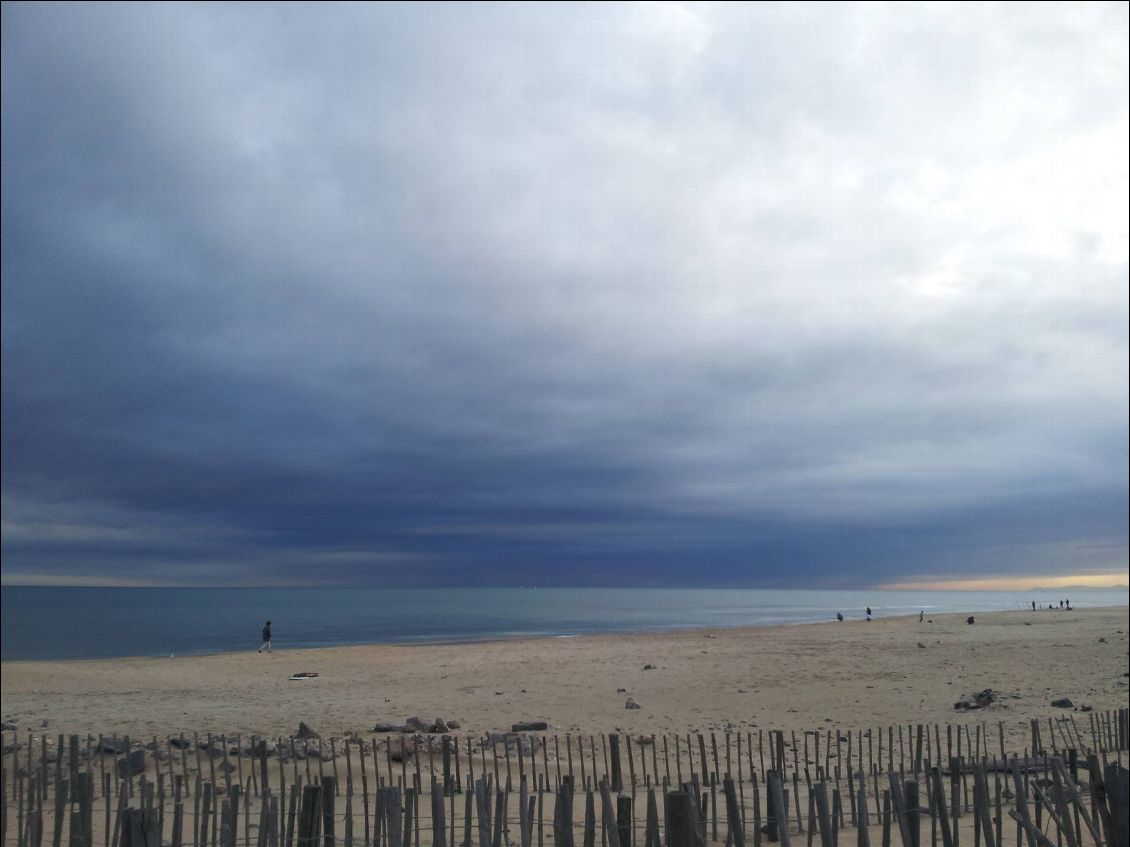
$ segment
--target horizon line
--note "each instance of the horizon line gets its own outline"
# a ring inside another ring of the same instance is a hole
[[[1081,575],[1076,577],[1044,577],[1044,584],[1033,584],[1030,578],[989,578],[962,580],[928,580],[920,582],[907,581],[850,587],[840,586],[773,586],[769,587],[737,584],[702,585],[644,585],[634,584],[570,585],[458,584],[436,585],[386,585],[362,582],[341,584],[289,583],[263,584],[212,584],[158,583],[142,581],[92,580],[64,581],[12,581],[0,578],[0,588],[89,588],[93,589],[138,588],[169,590],[235,590],[280,589],[315,590],[367,588],[433,590],[438,589],[519,589],[542,590],[577,589],[634,590],[684,590],[688,589],[715,590],[874,591],[892,592],[899,591],[977,592],[982,591],[1015,592],[1110,589],[1130,591],[1130,586],[1124,581],[1116,581],[1120,575]]]

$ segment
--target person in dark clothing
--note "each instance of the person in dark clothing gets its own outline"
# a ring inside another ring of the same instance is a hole
[[[872,611],[870,607],[866,607],[866,620],[869,621],[872,619]]]
[[[262,635],[263,643],[257,652],[263,652],[264,648],[269,654],[271,651],[271,621],[268,620],[262,630]]]
[[[836,617],[838,621],[843,622],[844,618],[842,614],[843,613],[837,612]]]

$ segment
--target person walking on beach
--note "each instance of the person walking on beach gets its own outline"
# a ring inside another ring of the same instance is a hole
[[[871,621],[872,617],[872,611],[870,607],[866,607],[866,619],[867,621]]]
[[[262,631],[262,635],[263,643],[257,652],[262,653],[265,648],[269,654],[271,651],[271,621],[267,620]]]

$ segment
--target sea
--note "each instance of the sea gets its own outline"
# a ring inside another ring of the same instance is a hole
[[[4,661],[205,655],[258,649],[263,622],[272,620],[273,650],[379,643],[439,643],[484,641],[520,637],[574,637],[588,634],[668,631],[692,628],[762,626],[832,621],[839,612],[848,620],[862,619],[868,606],[876,618],[952,612],[969,613],[1029,609],[1034,601],[1042,614],[1060,614],[1059,601],[1068,599],[1075,609],[1128,605],[1128,589],[1063,589],[1022,592],[944,592],[940,591],[576,588],[109,588],[4,586],[0,590],[0,656]]]

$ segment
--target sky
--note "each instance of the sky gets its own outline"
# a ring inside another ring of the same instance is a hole
[[[999,580],[1126,581],[1128,557],[1128,4],[1015,4],[78,4],[2,4],[2,583],[175,585],[496,585],[833,587]]]

